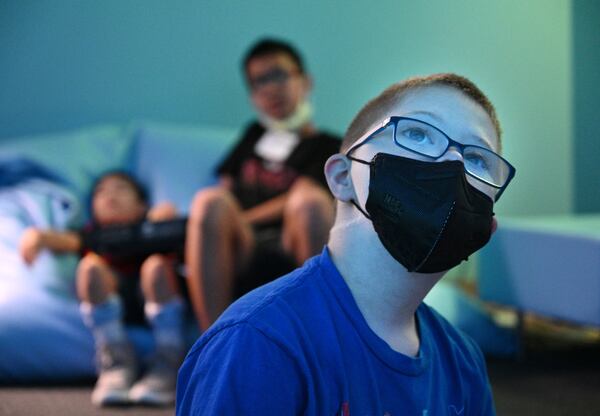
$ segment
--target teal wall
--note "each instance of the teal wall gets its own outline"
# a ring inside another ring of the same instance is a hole
[[[600,212],[600,2],[596,0],[575,0],[573,4],[573,27],[574,103],[574,153],[575,157],[574,172],[575,212]]]
[[[141,118],[162,121],[239,126],[252,116],[239,70],[239,58],[249,44],[262,35],[284,36],[302,48],[316,85],[314,96],[318,123],[341,133],[362,104],[389,84],[411,75],[453,70],[471,78],[485,90],[496,105],[504,127],[505,155],[518,167],[517,177],[497,208],[500,214],[540,214],[572,212],[574,196],[572,98],[572,2],[560,0],[445,1],[344,1],[308,0],[289,2],[279,0],[245,1],[164,1],[160,0],[46,1],[0,0],[0,138],[56,131],[103,122],[123,122]]]

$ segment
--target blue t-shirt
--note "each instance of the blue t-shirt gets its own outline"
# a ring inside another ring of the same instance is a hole
[[[348,287],[325,249],[322,254],[307,261],[303,267],[246,295],[230,306],[219,319],[193,346],[180,370],[177,387],[177,415],[410,415],[495,415],[483,355],[473,341],[460,333],[436,312],[424,304],[419,305],[416,314],[421,350],[416,358],[406,356],[395,351],[371,330],[360,312]]]

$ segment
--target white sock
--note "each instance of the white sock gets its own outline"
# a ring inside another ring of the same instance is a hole
[[[145,307],[145,313],[148,320],[151,325],[157,346],[157,347],[170,347],[179,349],[183,349],[184,345],[183,326],[185,305],[181,297],[177,296],[164,303],[146,302]]]
[[[118,295],[111,295],[105,302],[98,304],[92,304],[88,302],[82,302],[80,305],[80,310],[84,323],[92,332],[97,345],[102,345],[126,342],[126,334],[122,320],[122,301]]]

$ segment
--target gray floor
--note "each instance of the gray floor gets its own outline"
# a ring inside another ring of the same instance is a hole
[[[174,408],[166,408],[158,409],[154,408],[132,407],[97,409],[90,403],[90,395],[94,381],[85,381],[79,386],[75,385],[61,386],[34,386],[0,387],[0,416],[40,416],[45,415],[52,416],[56,415],[101,416],[117,415],[136,416],[148,415],[153,416],[174,415]]]
[[[136,416],[149,415],[161,416],[172,415],[174,412],[173,408],[158,409],[141,407],[128,407],[104,409],[96,409],[90,402],[90,396],[93,386],[87,381],[84,385],[79,386],[71,385],[67,386],[17,387],[0,387],[0,415],[5,416],[52,416],[57,415],[98,416],[119,415]]]
[[[600,343],[542,343],[538,339],[535,344],[526,346],[523,357],[516,360],[498,360],[488,359],[488,370],[493,391],[498,415],[558,416],[567,415],[600,415]]]

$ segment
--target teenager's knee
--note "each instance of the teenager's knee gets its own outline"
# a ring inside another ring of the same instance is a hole
[[[309,180],[302,180],[295,184],[290,193],[285,209],[285,214],[287,218],[309,224],[317,223],[326,225],[333,221],[334,209],[334,202],[332,197],[321,187]]]
[[[231,209],[230,195],[228,191],[219,187],[213,187],[202,190],[195,195],[190,208],[189,217],[189,221],[196,224],[208,223],[212,223],[222,217],[225,212],[229,212]]]
[[[284,212],[284,225],[282,243],[285,250],[293,255],[299,265],[308,258],[318,253],[327,241],[330,229],[333,223],[334,215],[334,205],[333,198],[324,190],[315,183],[306,181],[300,183],[291,190]]]

